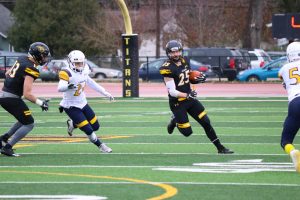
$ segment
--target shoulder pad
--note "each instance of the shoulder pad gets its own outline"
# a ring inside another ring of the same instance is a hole
[[[60,71],[59,74],[59,79],[66,80],[64,81],[69,81],[69,78],[73,76],[72,75],[67,69],[64,69]]]

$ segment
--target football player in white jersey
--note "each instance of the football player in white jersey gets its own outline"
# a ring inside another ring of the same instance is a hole
[[[86,59],[84,53],[78,50],[74,50],[69,53],[67,60],[68,60],[69,68],[61,70],[59,73],[59,78],[58,91],[63,93],[63,98],[60,104],[60,109],[62,109],[66,112],[70,119],[67,121],[68,127],[68,132],[71,136],[74,127],[78,128],[84,132],[88,136],[89,140],[99,148],[101,152],[108,153],[112,152],[112,149],[99,140],[95,133],[100,127],[97,117],[92,109],[87,102],[85,94],[84,89],[86,85],[103,95],[109,98],[110,101],[114,100],[113,96],[109,93],[102,87],[89,77],[90,69],[86,63]]]
[[[289,62],[282,67],[279,72],[278,76],[284,80],[283,84],[287,91],[289,104],[288,107],[288,114],[285,120],[281,138],[281,145],[287,154],[289,154],[294,164],[296,171],[300,173],[300,152],[294,147],[293,142],[296,135],[300,127],[300,42],[293,42],[288,45],[286,52],[287,54],[287,58]]]

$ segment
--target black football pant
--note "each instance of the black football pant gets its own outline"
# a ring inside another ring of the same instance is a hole
[[[192,129],[189,121],[188,114],[194,118],[204,129],[207,136],[212,142],[216,141],[218,139],[216,134],[214,130],[206,113],[204,106],[196,99],[187,99],[182,101],[172,100],[169,101],[170,108],[173,113],[174,114],[177,125],[178,130],[185,136],[187,137],[191,135],[192,133]]]

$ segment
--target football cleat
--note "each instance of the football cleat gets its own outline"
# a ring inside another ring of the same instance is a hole
[[[73,121],[70,119],[68,119],[67,122],[67,131],[69,136],[70,136],[74,135],[72,133],[74,129]]]
[[[4,146],[1,150],[1,154],[12,157],[18,157],[19,155],[20,154],[15,154],[12,148],[4,148]]]
[[[224,147],[218,150],[219,155],[220,154],[231,154],[235,153],[231,150]]]
[[[299,172],[300,174],[300,151],[298,150],[293,150],[290,154],[291,157],[295,168],[297,172]]]
[[[2,137],[4,136],[1,136],[0,139],[0,148],[1,150],[3,146],[4,147],[8,141],[9,140]]]
[[[113,150],[109,147],[105,145],[107,144],[102,143],[99,148],[101,152],[106,153],[111,153],[112,151]]]
[[[167,127],[167,130],[169,134],[172,134],[176,126],[176,121],[174,115],[173,116],[172,114],[171,119]]]

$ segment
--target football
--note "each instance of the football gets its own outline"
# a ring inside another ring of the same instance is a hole
[[[203,73],[199,71],[193,70],[194,71],[190,71],[189,75],[189,79],[190,83],[195,84],[199,83],[199,80],[198,82],[197,77],[202,77],[203,75]]]

